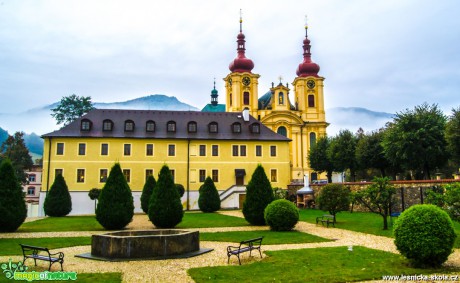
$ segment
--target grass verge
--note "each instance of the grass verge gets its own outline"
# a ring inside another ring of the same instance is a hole
[[[309,234],[296,231],[281,232],[265,230],[259,231],[242,231],[220,232],[210,233],[206,232],[200,233],[200,241],[208,241],[231,242],[238,243],[242,241],[259,237],[263,236],[264,238],[262,242],[264,246],[265,245],[289,244],[306,243],[326,242],[331,240]]]
[[[6,238],[0,239],[0,256],[15,255],[22,255],[22,250],[19,244],[25,244],[35,246],[46,247],[49,249],[54,249],[67,247],[87,245],[91,245],[91,237],[54,237],[52,238]]]
[[[275,251],[266,251],[267,257],[260,261],[249,264],[196,268],[189,269],[188,272],[195,282],[245,282],[250,278],[251,282],[345,282],[382,279],[382,276],[386,275],[442,274],[460,271],[456,269],[449,268],[429,269],[420,269],[411,267],[401,255],[355,246],[351,252],[345,247],[322,248]]]

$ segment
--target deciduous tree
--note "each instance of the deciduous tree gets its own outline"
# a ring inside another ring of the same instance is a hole
[[[450,154],[453,161],[460,167],[460,106],[456,109],[452,109],[452,113],[448,120],[446,127],[446,139],[448,143],[448,150]]]
[[[25,170],[29,169],[33,166],[33,162],[28,149],[26,146],[23,138],[24,134],[23,132],[16,132],[13,136],[9,136],[3,143],[0,147],[0,152],[3,160],[6,158],[10,160],[15,170],[17,178],[21,183],[25,183],[27,180],[27,176]]]
[[[317,199],[318,205],[321,210],[327,211],[334,216],[334,224],[336,221],[336,214],[341,211],[348,211],[350,204],[350,190],[341,184],[328,184],[322,188]]]
[[[55,108],[51,109],[54,112],[50,115],[56,119],[57,125],[62,124],[65,126],[87,113],[94,108],[90,96],[86,97],[82,96],[78,96],[74,94],[63,97],[59,103]]]
[[[385,177],[386,175],[385,169],[389,166],[389,163],[385,156],[384,151],[382,144],[384,132],[382,128],[381,130],[373,132],[369,134],[364,134],[357,144],[356,149],[356,160],[359,167],[364,169],[368,169],[372,168],[380,170],[381,176]]]
[[[332,163],[335,170],[341,172],[349,169],[352,180],[355,181],[355,172],[357,168],[357,164],[355,154],[357,142],[357,138],[351,131],[347,130],[341,130],[338,135],[333,138],[329,146],[328,155]]]
[[[325,172],[329,183],[333,182],[332,181],[332,174],[334,170],[333,164],[328,154],[328,151],[330,144],[331,139],[327,136],[323,136],[318,138],[315,145],[311,146],[308,156],[310,167],[314,170],[319,173]]]

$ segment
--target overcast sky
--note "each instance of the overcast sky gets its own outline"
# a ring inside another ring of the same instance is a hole
[[[200,108],[209,102],[214,76],[220,96],[220,103],[224,102],[223,79],[229,72],[228,65],[236,54],[236,36],[239,30],[239,9],[243,10],[243,31],[246,36],[246,55],[256,63],[253,72],[261,75],[258,94],[263,95],[280,75],[290,84],[294,79],[296,68],[302,60],[302,41],[304,37],[304,15],[308,16],[313,61],[321,65],[320,75],[325,77],[325,91],[326,108],[345,106],[364,107],[375,111],[396,112],[425,102],[438,104],[448,114],[453,107],[460,107],[460,0],[406,0],[238,1],[234,0],[202,1],[82,1],[0,0],[0,113],[15,113],[59,101],[61,97],[73,94],[92,97],[93,102],[122,101],[152,94],[165,94]]]

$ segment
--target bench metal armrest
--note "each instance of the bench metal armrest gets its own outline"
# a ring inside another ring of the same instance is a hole
[[[64,253],[62,252],[58,252],[56,253],[50,253],[50,256],[59,255],[59,257],[57,258],[62,259],[64,258]]]

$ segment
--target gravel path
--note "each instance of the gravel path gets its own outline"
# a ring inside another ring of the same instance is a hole
[[[226,247],[234,243],[200,241],[200,248],[212,248],[214,251],[192,258],[184,259],[136,261],[126,262],[110,262],[96,261],[74,257],[74,255],[90,252],[90,246],[82,246],[58,249],[66,254],[65,270],[81,273],[94,272],[121,272],[123,276],[123,282],[194,282],[187,274],[187,269],[197,267],[227,265]],[[264,245],[262,250],[279,250],[324,247],[358,245],[394,253],[397,251],[391,238],[377,236],[335,228],[326,228],[303,222],[299,222],[296,226],[296,230],[326,238],[336,240],[331,242],[300,244],[274,245]],[[89,232],[61,232],[27,233],[14,233],[0,234],[0,238],[16,238],[84,236],[105,233],[105,231]],[[127,228],[139,230],[154,228],[146,215],[136,215]],[[201,232],[267,230],[267,227],[228,227],[226,228],[213,228],[193,229]],[[460,267],[460,251],[456,249],[445,264]],[[22,261],[22,256],[0,256],[0,262],[6,262],[11,258],[15,261]],[[242,217],[241,211],[223,211],[222,214]],[[258,256],[251,257],[243,256],[242,262],[261,260]],[[230,265],[238,265],[237,258],[231,258]],[[56,264],[53,269],[58,269]]]

